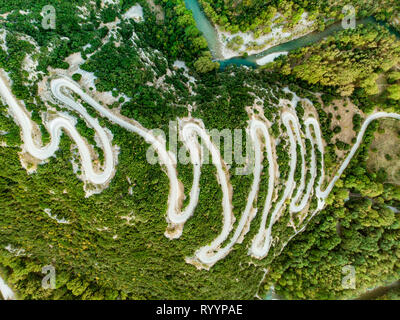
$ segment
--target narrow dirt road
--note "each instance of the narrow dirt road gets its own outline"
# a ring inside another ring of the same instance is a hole
[[[274,197],[279,170],[276,166],[276,158],[273,148],[273,143],[269,133],[269,125],[256,117],[250,120],[248,131],[254,146],[255,158],[253,173],[253,180],[245,208],[231,238],[227,241],[234,227],[235,220],[232,205],[232,188],[224,160],[199,119],[179,119],[181,140],[189,151],[193,170],[193,180],[189,203],[183,210],[181,204],[185,194],[176,169],[176,156],[167,150],[165,140],[134,121],[115,114],[101,105],[86,93],[72,80],[65,78],[54,79],[50,83],[51,92],[56,99],[78,114],[94,129],[103,149],[105,161],[101,172],[92,165],[94,160],[86,140],[77,131],[74,121],[60,113],[55,118],[44,123],[51,137],[51,142],[45,146],[38,145],[33,138],[34,124],[22,103],[16,100],[4,79],[0,75],[0,94],[3,98],[16,122],[20,127],[25,150],[34,157],[43,161],[53,156],[59,147],[62,131],[67,132],[78,147],[85,178],[92,183],[99,185],[109,182],[113,177],[116,165],[112,142],[105,129],[101,127],[97,119],[90,116],[85,108],[71,97],[70,92],[74,93],[97,111],[99,115],[129,131],[142,137],[157,152],[159,160],[170,180],[170,186],[166,219],[169,225],[165,235],[172,239],[180,237],[185,223],[194,213],[199,199],[202,158],[202,148],[198,141],[200,137],[205,148],[211,153],[212,163],[216,167],[218,180],[222,190],[222,211],[223,225],[220,234],[208,245],[196,250],[194,258],[205,268],[209,268],[228,254],[236,243],[240,242],[249,230],[250,224],[258,212],[255,203],[260,186],[262,173],[264,169],[262,164],[265,151],[268,162],[268,191],[264,203],[260,226],[249,250],[249,254],[256,258],[261,259],[267,256],[272,244],[272,228],[287,202],[291,213],[298,213],[304,210],[314,194],[318,199],[318,208],[313,212],[307,214],[306,222],[291,238],[303,231],[311,218],[325,206],[325,200],[359,148],[366,130],[371,122],[378,119],[389,118],[400,120],[400,115],[392,113],[379,112],[369,116],[364,123],[357,137],[356,142],[337,173],[324,191],[320,190],[324,177],[324,151],[321,130],[318,122],[313,116],[303,120],[306,130],[305,136],[311,143],[311,162],[306,164],[306,152],[302,136],[300,123],[294,108],[301,100],[296,94],[290,102],[291,108],[282,112],[281,118],[289,139],[290,168],[287,180],[283,186],[283,195],[274,203]],[[320,179],[315,185],[317,166],[315,145],[322,156]],[[295,172],[299,160],[301,164],[301,181],[295,181]],[[306,185],[307,170],[312,176]],[[297,146],[300,146],[300,160],[297,154]]]

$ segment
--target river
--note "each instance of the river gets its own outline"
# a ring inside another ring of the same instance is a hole
[[[312,32],[306,35],[270,48],[258,54],[248,56],[247,58],[241,57],[236,57],[225,60],[217,60],[221,55],[221,46],[216,29],[206,16],[197,0],[185,0],[185,3],[188,9],[192,11],[197,27],[202,33],[207,41],[210,50],[213,55],[220,64],[222,69],[225,69],[228,65],[233,64],[240,66],[242,65],[256,68],[258,65],[256,61],[261,58],[271,54],[275,54],[281,52],[288,52],[320,41],[338,31],[342,30],[342,25],[340,21],[329,26],[322,32],[318,31]],[[357,25],[371,23],[378,23],[388,28],[391,33],[399,37],[399,33],[394,29],[384,24],[377,21],[372,17],[357,20]]]
[[[368,291],[357,298],[355,299],[358,300],[374,300],[379,298],[390,292],[391,290],[395,290],[400,288],[400,281],[396,281],[390,284],[380,286],[373,289],[368,290]]]
[[[221,70],[232,64],[239,66],[247,66],[255,68],[259,66],[256,61],[271,54],[271,60],[280,55],[278,53],[286,53],[299,48],[311,45],[343,29],[341,22],[337,22],[330,25],[323,31],[315,31],[306,35],[270,48],[263,51],[263,52],[245,57],[236,57],[224,60],[218,60],[218,57],[221,57],[221,49],[222,45],[218,38],[217,30],[206,16],[197,0],[185,0],[186,7],[192,11],[198,29],[201,31],[207,42],[213,57],[221,64]],[[384,23],[378,22],[373,16],[357,20],[357,25],[372,23],[383,25],[393,34],[399,38],[400,36],[398,32],[393,28]],[[399,282],[385,287],[380,287],[361,296],[360,299],[371,298],[380,295],[393,287],[399,286]],[[277,299],[273,288],[267,295],[265,299],[268,300],[273,300]]]

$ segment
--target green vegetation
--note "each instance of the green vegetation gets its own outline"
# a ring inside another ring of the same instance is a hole
[[[279,1],[273,0],[238,0],[200,0],[205,12],[215,24],[221,25],[228,31],[235,34],[239,31],[245,32],[250,31],[254,33],[256,37],[271,32],[271,25],[280,25],[284,24],[286,28],[292,28],[298,24],[302,17],[303,13],[308,13],[308,19],[312,21],[316,21],[318,25],[318,29],[322,31],[327,25],[343,18],[342,8],[347,4],[353,5],[358,17],[366,17],[373,14],[382,20],[387,20],[393,17],[393,13],[400,9],[397,1],[393,0],[367,1],[348,1],[344,0],[335,2],[324,0],[320,1],[288,0]]]
[[[375,173],[366,170],[366,160],[368,156],[368,145],[373,141],[373,133],[377,128],[377,123],[373,123],[366,136],[362,147],[336,186],[333,193],[330,197],[330,204],[312,220],[306,230],[290,243],[287,248],[271,265],[272,272],[266,281],[265,290],[268,291],[270,284],[274,283],[277,294],[288,299],[319,299],[354,298],[364,293],[366,289],[380,285],[386,281],[393,281],[399,277],[400,265],[398,261],[400,234],[400,216],[386,207],[390,204],[399,203],[400,197],[400,187],[379,182]],[[348,265],[353,266],[356,272],[356,290],[345,289],[342,285],[342,280],[345,275],[342,271],[343,267]]]
[[[360,149],[329,198],[327,207],[313,218],[305,230],[285,245],[295,232],[288,224],[292,218],[287,209],[273,228],[273,235],[278,239],[267,259],[257,260],[248,256],[248,248],[261,223],[260,214],[252,221],[250,230],[241,244],[209,271],[199,270],[184,261],[199,248],[211,242],[222,227],[221,202],[223,196],[212,165],[207,165],[202,168],[200,199],[194,215],[187,223],[180,239],[171,241],[163,235],[167,226],[165,218],[169,187],[167,176],[158,165],[149,165],[146,160],[147,144],[141,138],[102,118],[88,106],[88,112],[112,132],[114,146],[120,147],[116,174],[108,187],[100,193],[85,198],[84,185],[73,171],[73,146],[69,137],[64,133],[56,156],[38,165],[34,173],[28,174],[20,162],[21,145],[20,130],[8,114],[6,106],[1,105],[0,114],[0,271],[22,299],[253,299],[256,293],[263,296],[273,283],[278,294],[291,299],[324,299],[357,297],[367,289],[399,278],[400,216],[387,207],[400,207],[400,190],[396,181],[389,181],[387,169],[367,165],[374,139],[380,134],[377,122],[371,124]],[[277,138],[286,136],[280,117],[279,99],[292,99],[293,94],[283,91],[284,87],[313,102],[326,145],[324,157],[327,174],[331,174],[340,162],[335,155],[336,148],[346,152],[352,145],[332,138],[344,131],[332,122],[338,117],[327,111],[333,100],[348,96],[359,109],[349,122],[353,131],[358,132],[363,121],[360,111],[369,112],[376,108],[398,111],[400,45],[393,36],[379,26],[367,26],[339,33],[314,46],[296,51],[278,61],[273,69],[254,70],[232,66],[220,71],[183,0],[155,0],[165,12],[165,20],[158,22],[146,1],[126,0],[103,6],[101,1],[8,1],[0,0],[1,13],[12,12],[0,21],[1,28],[7,33],[0,49],[0,66],[12,80],[12,92],[23,101],[32,118],[40,127],[43,143],[49,143],[49,135],[43,123],[45,112],[59,110],[76,117],[74,113],[40,95],[38,86],[63,70],[92,94],[107,93],[115,99],[106,106],[148,128],[160,128],[167,132],[169,122],[188,115],[188,105],[194,106],[191,116],[201,119],[208,129],[245,129],[250,119],[246,107],[253,106],[258,97],[258,108],[271,123],[271,134]],[[339,19],[341,6],[330,7],[327,2],[285,1],[238,1],[234,11],[231,2],[202,0],[207,14],[230,31],[267,32],[273,18],[278,11],[294,27],[305,10],[323,26],[322,17]],[[232,175],[234,216],[238,219],[244,209],[253,176]],[[288,144],[282,141],[277,148],[277,158],[281,171],[277,197],[281,198],[289,168]],[[40,23],[41,8],[49,3],[57,9],[57,29],[42,31]],[[41,268],[49,263],[57,269],[57,290],[41,289]],[[363,16],[378,12],[386,20],[390,20],[387,7],[393,2],[383,1],[358,5]],[[353,265],[357,273],[357,287],[353,291],[341,288],[342,266]],[[82,120],[77,120],[77,130],[95,148],[99,161],[103,160],[102,149],[97,146],[93,130]],[[262,211],[268,189],[268,161],[264,159],[262,181],[255,205]],[[122,19],[122,14],[138,2],[143,6],[145,22],[136,23],[133,19]],[[192,167],[179,163],[179,177],[188,193],[192,182]],[[177,59],[184,60],[196,82],[190,82],[186,74],[172,66]],[[78,52],[84,61],[78,70],[64,59]],[[71,223],[58,224],[46,214],[45,209]],[[94,73],[94,87],[86,85],[84,72]],[[296,110],[299,117],[308,116],[309,110],[298,103]],[[385,77],[387,84],[383,91],[377,92],[378,77]],[[27,57],[38,62],[29,73],[25,67]],[[386,152],[391,158],[389,162],[399,161],[399,155]],[[315,196],[310,203],[309,212],[316,208]],[[321,154],[317,153],[318,170],[322,168]],[[266,266],[270,271],[260,287]],[[294,179],[299,180],[300,168],[298,163]],[[229,169],[233,172],[243,167],[235,164]],[[231,45],[240,46],[241,40],[237,37]],[[299,215],[294,220],[297,227],[302,222]],[[25,250],[17,255],[10,248]],[[306,140],[308,151],[312,141]],[[343,111],[339,116],[348,117]]]
[[[211,55],[207,54],[208,50],[208,46],[206,41],[197,28],[191,11],[186,8],[184,0],[155,0],[155,3],[162,5],[165,11],[165,23],[163,27],[159,28],[156,35],[157,39],[161,40],[163,49],[168,51],[173,58],[182,57],[192,66],[195,61],[196,63],[196,70],[201,73],[208,72],[219,68],[219,64],[211,62]]]
[[[282,73],[296,77],[313,84],[336,87],[341,96],[350,96],[356,88],[364,90],[367,95],[375,95],[379,93],[377,79],[381,73],[387,72],[400,62],[400,45],[394,35],[390,35],[389,31],[382,27],[371,24],[354,29],[350,29],[340,32],[313,46],[302,48],[281,59],[276,65]],[[387,89],[390,94],[389,98],[396,98],[396,92],[397,84]]]

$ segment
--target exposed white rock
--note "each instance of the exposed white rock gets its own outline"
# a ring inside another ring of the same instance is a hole
[[[141,5],[139,4],[137,4],[133,6],[123,15],[123,18],[128,19],[132,19],[136,22],[140,22],[144,21],[143,13],[143,9]]]
[[[14,293],[11,288],[7,285],[1,277],[0,278],[0,290],[2,297],[3,295],[4,300],[15,300],[16,298]]]
[[[284,55],[288,55],[288,52],[276,52],[278,53],[273,53],[263,57],[264,58],[257,59],[256,62],[259,65],[264,65],[268,63],[272,62],[277,58],[280,56]]]

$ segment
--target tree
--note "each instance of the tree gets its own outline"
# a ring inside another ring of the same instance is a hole
[[[396,100],[400,100],[400,85],[398,84],[394,84],[396,85],[392,85],[387,88],[388,96],[391,99]]]
[[[212,59],[211,54],[208,52],[207,52],[197,60],[194,64],[194,66],[197,72],[202,73],[207,73],[219,68],[219,63],[217,62],[213,62]]]

